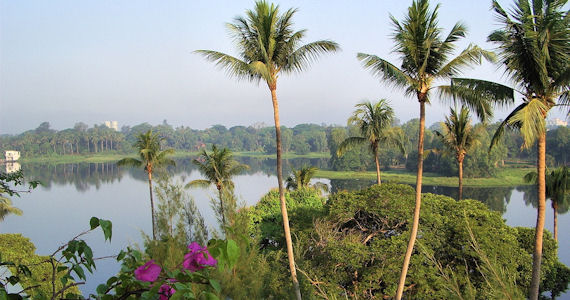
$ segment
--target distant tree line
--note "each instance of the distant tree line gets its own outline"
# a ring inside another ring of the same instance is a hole
[[[79,121],[74,127],[58,131],[51,128],[49,122],[43,122],[35,129],[16,135],[0,135],[0,151],[13,150],[21,151],[23,157],[88,154],[105,152],[128,153],[134,152],[133,145],[138,135],[151,129],[162,137],[162,147],[185,151],[198,152],[213,144],[239,152],[245,151],[271,154],[275,153],[275,132],[273,127],[234,126],[229,129],[222,125],[216,125],[203,130],[194,129],[184,126],[174,128],[167,121],[155,126],[145,123],[132,126],[123,126],[119,132],[102,125],[95,125],[91,127]],[[346,127],[309,124],[301,124],[291,128],[282,126],[283,147],[284,153],[305,154],[312,152],[330,152],[329,168],[337,171],[360,170],[375,170],[374,160],[370,159],[370,147],[366,145],[357,146],[350,149],[340,158],[337,154],[338,147],[347,137],[360,135],[359,130],[355,125]],[[484,127],[479,138],[480,143],[465,157],[464,168],[466,177],[488,177],[494,175],[498,167],[502,167],[505,161],[526,163],[536,157],[536,148],[521,149],[522,139],[517,132],[507,132],[499,145],[488,151],[491,138],[499,123],[495,123],[486,126],[479,124],[474,126]],[[403,144],[406,151],[402,152],[397,146],[381,146],[378,154],[380,163],[385,170],[399,166],[411,171],[416,169],[415,161],[419,119],[413,119],[401,124],[396,120],[392,126],[401,128],[404,134]],[[425,134],[425,147],[428,151],[425,160],[425,171],[454,177],[457,173],[457,164],[453,155],[446,152],[444,146],[433,132],[440,129],[441,123],[437,122],[430,126]],[[565,165],[570,164],[570,158],[567,150],[570,146],[570,127],[559,127],[548,131],[547,138],[547,162],[548,166]]]

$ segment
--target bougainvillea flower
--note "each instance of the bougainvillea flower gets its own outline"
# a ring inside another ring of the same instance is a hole
[[[209,252],[208,252],[206,247],[201,247],[198,243],[194,242],[187,247],[192,251],[184,256],[183,267],[192,272],[200,270],[207,266],[216,266],[217,260],[213,258]]]
[[[134,271],[136,279],[142,281],[150,282],[154,282],[158,277],[161,271],[161,267],[153,262],[155,260],[151,260],[146,263],[138,268]]]
[[[176,292],[175,289],[167,284],[163,284],[160,288],[158,292],[159,296],[159,300],[166,300],[168,299]]]
[[[188,249],[193,253],[206,250],[206,247],[204,247],[200,246],[197,242],[192,242],[192,243],[188,245]]]

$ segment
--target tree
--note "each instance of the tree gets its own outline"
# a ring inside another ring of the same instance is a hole
[[[499,62],[505,68],[505,72],[515,84],[516,88],[480,80],[460,80],[455,83],[456,92],[474,99],[490,98],[503,104],[514,102],[514,91],[520,92],[523,103],[516,107],[499,126],[492,140],[491,147],[495,145],[504,133],[506,128],[519,130],[523,139],[523,147],[528,148],[537,140],[537,195],[538,201],[537,224],[535,230],[535,248],[533,256],[532,282],[529,292],[529,299],[538,300],[546,192],[545,174],[546,166],[546,132],[545,119],[549,111],[555,106],[570,106],[570,62],[569,58],[570,48],[570,19],[564,8],[567,0],[518,0],[510,12],[505,11],[497,1],[493,1],[492,9],[502,27],[489,35],[488,40],[498,45]]]
[[[139,134],[133,146],[137,151],[139,155],[139,159],[129,157],[122,159],[117,162],[117,166],[126,166],[139,167],[143,166],[145,171],[148,175],[149,191],[151,207],[152,227],[154,241],[156,238],[155,226],[156,228],[152,185],[152,175],[156,168],[165,165],[175,165],[175,162],[166,156],[174,153],[174,149],[169,149],[161,150],[160,143],[162,139],[158,134],[154,134],[151,129],[146,132]]]
[[[281,129],[276,91],[277,85],[277,79],[280,73],[302,72],[306,67],[323,53],[336,51],[340,48],[334,41],[322,40],[300,45],[307,30],[294,31],[292,19],[297,10],[293,8],[281,13],[278,5],[270,4],[264,1],[257,1],[253,10],[246,11],[246,17],[237,17],[233,23],[229,23],[228,27],[239,49],[239,58],[216,51],[206,50],[196,51],[228,71],[231,76],[258,82],[262,80],[266,83],[271,93],[274,115],[276,139],[277,173],[285,235],[287,240],[287,249],[291,274],[297,298],[301,298],[296,273],[292,245],[283,186],[281,152]]]
[[[398,145],[404,154],[405,153],[404,146],[398,137],[397,131],[390,127],[393,121],[394,115],[393,110],[385,99],[381,99],[377,103],[365,102],[357,104],[356,109],[348,120],[349,125],[353,124],[359,129],[361,136],[357,136],[349,137],[340,144],[337,152],[340,157],[343,154],[350,148],[356,145],[369,144],[371,153],[373,153],[376,167],[377,179],[377,184],[381,185],[380,168],[378,155],[378,151],[380,144],[389,145],[389,144]]]
[[[231,152],[228,148],[219,149],[216,145],[212,145],[210,154],[203,150],[199,157],[192,161],[198,168],[200,172],[206,179],[202,179],[194,180],[188,183],[186,187],[194,186],[207,187],[211,185],[214,185],[218,191],[220,204],[220,208],[219,209],[223,227],[227,226],[225,215],[227,214],[226,208],[227,204],[224,204],[224,200],[225,192],[229,192],[233,191],[234,185],[232,177],[239,174],[248,169],[248,166],[241,164],[234,160]]]
[[[401,58],[401,68],[375,55],[360,53],[356,57],[362,61],[365,68],[371,70],[373,74],[380,77],[396,87],[406,88],[406,95],[415,95],[420,105],[420,114],[417,163],[418,165],[416,185],[416,202],[410,239],[405,256],[398,288],[396,298],[401,299],[408,267],[418,230],[421,201],[421,197],[425,119],[425,104],[430,102],[430,92],[435,89],[434,80],[446,80],[457,75],[463,68],[473,63],[480,63],[482,57],[493,59],[492,54],[483,50],[477,46],[471,45],[454,58],[449,59],[455,49],[455,42],[466,35],[466,28],[462,23],[457,23],[445,38],[442,34],[442,29],[438,27],[437,19],[438,5],[431,11],[428,0],[415,0],[409,9],[407,17],[401,22],[391,17],[394,29],[393,37],[395,44],[394,50]],[[466,104],[477,111],[477,115],[481,118],[487,118],[491,113],[490,106],[485,102],[470,102]],[[448,86],[442,86],[439,91],[449,90]]]
[[[546,173],[545,183],[546,185],[545,193],[546,197],[551,199],[554,223],[554,239],[558,242],[558,232],[557,215],[559,206],[563,205],[567,199],[570,192],[570,168],[563,166],[551,171],[550,173]],[[538,180],[538,176],[537,172],[531,172],[524,175],[524,180],[529,183],[531,182],[536,184]]]
[[[463,162],[466,154],[478,141],[478,135],[474,128],[471,124],[471,120],[469,114],[469,110],[463,105],[459,114],[454,109],[450,109],[450,117],[446,116],[445,120],[442,124],[442,133],[435,131],[436,135],[440,138],[445,147],[455,155],[458,165],[458,200],[462,200],[463,174]]]
[[[310,181],[315,175],[318,169],[317,167],[311,166],[304,166],[298,170],[293,169],[291,173],[286,180],[286,186],[287,190],[292,190],[305,189],[310,187],[314,188],[318,190],[323,190],[328,192],[328,186],[322,182],[318,182],[310,186]]]

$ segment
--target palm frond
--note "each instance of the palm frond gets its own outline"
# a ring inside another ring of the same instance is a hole
[[[494,53],[484,50],[477,46],[473,45],[469,45],[466,49],[462,51],[459,55],[454,58],[441,67],[434,76],[438,78],[448,78],[457,75],[464,68],[472,65],[481,63],[481,58],[483,57],[492,62],[496,60]]]
[[[195,180],[191,181],[185,185],[185,188],[199,187],[200,188],[207,188],[210,186],[211,182],[208,180],[200,179]]]
[[[249,64],[237,58],[224,53],[219,52],[210,50],[196,50],[194,52],[203,56],[208,60],[212,61],[218,66],[226,71],[228,75],[241,79],[253,80],[258,79],[261,75],[254,70]]]
[[[381,78],[387,81],[388,84],[391,84],[396,87],[406,87],[412,84],[414,80],[397,67],[385,60],[377,56],[363,53],[358,53],[357,57],[362,63],[364,68],[370,70],[373,75]]]
[[[509,121],[510,124],[518,124],[519,129],[524,142],[522,147],[526,148],[530,147],[539,136],[546,131],[545,118],[548,107],[543,102],[538,99],[532,99],[526,106],[515,113]]]
[[[321,55],[326,53],[340,51],[340,46],[336,42],[328,40],[322,40],[318,41],[312,42],[302,46],[297,49],[287,57],[287,63],[283,66],[282,70],[285,72],[301,72]]]
[[[337,150],[337,156],[341,156],[345,154],[348,150],[354,147],[360,145],[365,144],[367,143],[367,139],[363,137],[349,137],[343,141],[339,146]]]
[[[143,162],[134,158],[125,158],[120,160],[117,163],[118,166],[139,167],[143,166]]]
[[[496,145],[497,145],[500,140],[502,137],[505,131],[505,129],[520,129],[521,124],[514,122],[512,122],[513,119],[515,114],[522,110],[526,107],[528,103],[524,102],[513,110],[499,125],[494,134],[491,140],[490,144],[489,151]]]

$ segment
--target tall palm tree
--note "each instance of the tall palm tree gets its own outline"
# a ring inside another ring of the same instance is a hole
[[[349,125],[354,125],[359,129],[361,136],[348,137],[338,146],[337,155],[341,156],[349,149],[357,145],[368,144],[372,153],[373,153],[376,167],[377,179],[377,184],[381,185],[380,166],[378,156],[378,152],[380,145],[393,145],[398,146],[403,153],[405,152],[404,147],[400,142],[396,128],[390,128],[394,118],[394,114],[393,110],[384,98],[375,103],[367,102],[360,103],[355,106],[357,108],[348,120]]]
[[[374,75],[378,76],[397,87],[405,88],[406,94],[416,96],[420,106],[420,114],[417,163],[418,167],[417,172],[415,206],[411,234],[404,260],[396,296],[396,299],[401,299],[403,292],[405,280],[419,225],[419,216],[421,205],[421,194],[423,167],[423,158],[425,119],[425,105],[430,102],[430,95],[435,86],[436,80],[446,80],[457,75],[463,68],[475,63],[480,63],[482,57],[493,60],[493,54],[473,45],[469,46],[454,58],[450,58],[455,49],[455,43],[466,35],[466,27],[460,23],[456,23],[447,36],[443,36],[442,30],[438,25],[437,17],[439,4],[431,11],[428,0],[415,0],[408,10],[408,14],[402,23],[391,17],[394,29],[393,38],[395,42],[394,52],[400,56],[401,68],[375,55],[360,53],[356,57],[362,61],[365,68],[371,70]],[[491,116],[491,107],[485,102],[467,102],[468,106],[476,111],[478,116],[483,119]],[[449,90],[449,87],[440,87],[440,91]]]
[[[323,190],[328,193],[328,185],[321,182],[317,182],[311,186],[310,183],[311,180],[315,175],[318,169],[317,167],[311,166],[304,166],[298,170],[293,169],[291,174],[287,177],[286,182],[286,188],[289,190],[294,190],[312,187],[320,191]]]
[[[466,154],[472,147],[478,144],[478,134],[475,129],[471,124],[468,107],[462,106],[459,115],[452,107],[450,110],[450,117],[446,116],[442,126],[443,132],[435,131],[435,133],[440,139],[446,148],[455,155],[458,165],[458,200],[462,200],[463,174],[463,162]]]
[[[220,204],[220,213],[222,221],[222,227],[226,226],[226,221],[225,216],[226,214],[224,202],[224,192],[232,191],[234,187],[232,179],[233,176],[238,175],[250,167],[246,165],[241,164],[234,160],[231,152],[228,148],[219,149],[216,145],[212,145],[210,154],[203,150],[199,157],[192,161],[198,168],[200,172],[206,179],[198,179],[190,182],[185,186],[190,187],[194,186],[203,187],[207,187],[211,185],[214,185],[218,191]]]
[[[545,185],[546,183],[545,193],[546,197],[551,199],[551,205],[553,210],[554,230],[554,239],[558,242],[558,229],[557,218],[559,206],[563,205],[567,199],[570,192],[570,168],[563,166],[551,171],[550,173],[546,172]],[[538,172],[531,172],[524,175],[524,180],[527,182],[537,183],[538,179]]]
[[[153,196],[152,183],[152,175],[156,168],[165,165],[175,165],[175,162],[166,156],[173,154],[175,150],[171,149],[161,150],[160,143],[162,139],[158,134],[154,134],[151,129],[137,136],[137,140],[134,144],[134,148],[138,151],[139,159],[129,157],[120,160],[116,163],[119,166],[144,167],[145,172],[148,174],[149,191],[151,206],[153,239],[156,239],[155,226],[155,217]]]
[[[506,128],[519,130],[523,138],[523,147],[530,147],[537,140],[537,223],[535,231],[535,245],[533,255],[533,267],[529,299],[538,299],[539,290],[546,193],[545,171],[546,139],[545,119],[548,113],[554,106],[570,106],[570,19],[564,7],[568,0],[517,0],[513,9],[509,12],[505,11],[497,1],[493,1],[492,8],[502,28],[491,33],[487,39],[498,45],[499,60],[506,73],[515,84],[515,88],[480,80],[460,80],[455,83],[455,90],[464,96],[475,99],[490,98],[508,103],[514,102],[514,92],[521,93],[523,103],[516,107],[500,125],[492,139],[491,148],[499,141]]]
[[[294,31],[292,17],[298,10],[290,9],[281,14],[279,6],[262,1],[256,1],[254,10],[246,10],[246,17],[236,17],[233,24],[229,22],[228,26],[239,50],[239,58],[216,51],[206,50],[195,51],[223,68],[232,76],[258,82],[263,80],[270,90],[274,114],[276,136],[277,172],[281,207],[284,223],[284,228],[291,274],[297,298],[301,298],[296,273],[291,238],[283,188],[281,153],[281,130],[279,116],[279,110],[276,92],[277,84],[277,79],[280,73],[286,73],[301,72],[322,54],[339,50],[339,46],[335,42],[328,40],[321,40],[302,45],[301,42],[307,30]]]

